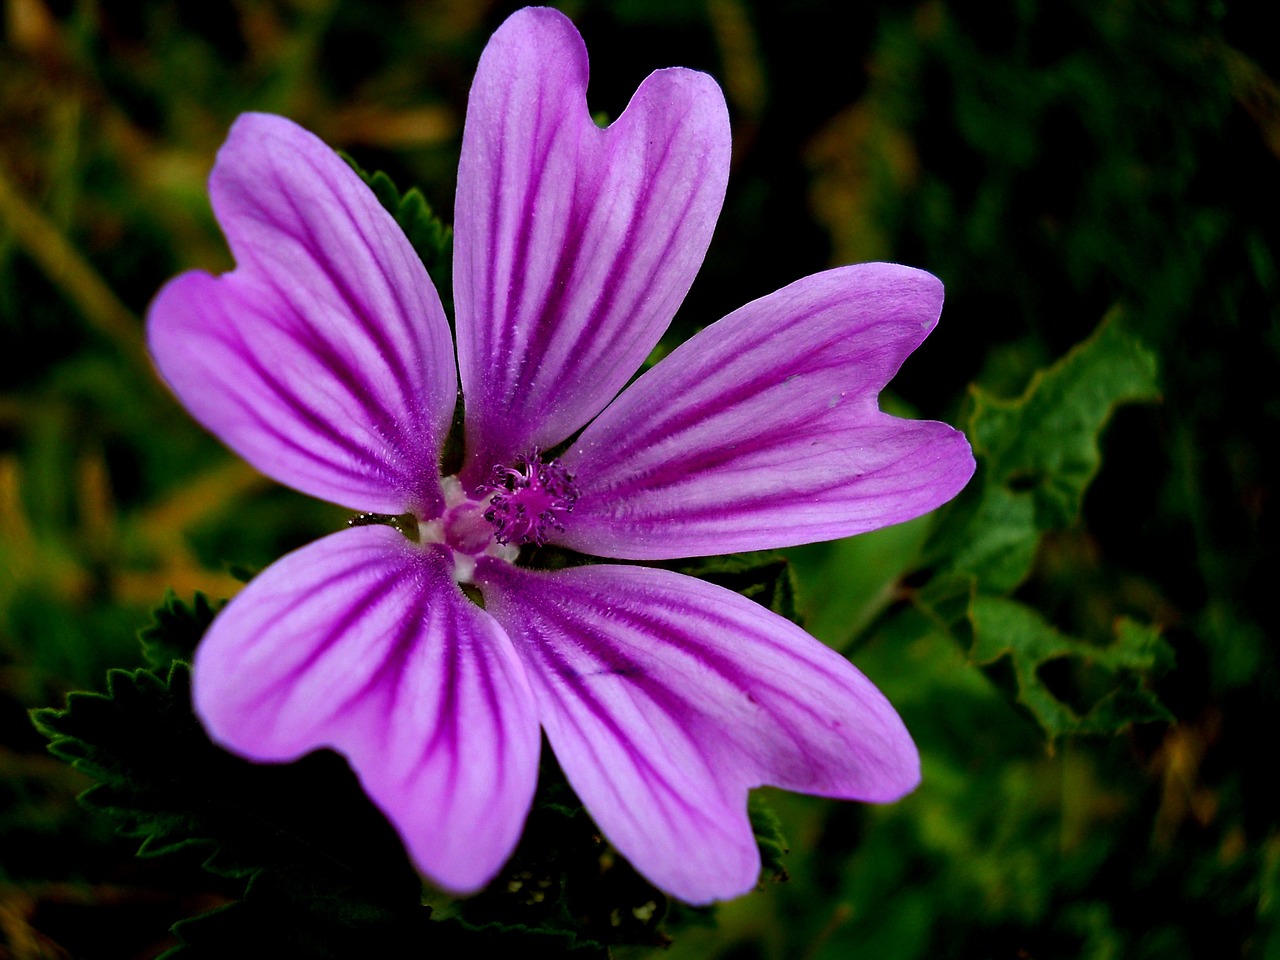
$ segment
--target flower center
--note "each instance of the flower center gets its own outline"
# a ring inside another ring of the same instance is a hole
[[[564,522],[579,497],[573,478],[557,459],[544,460],[536,448],[528,454],[519,456],[511,465],[495,465],[489,479],[478,487],[472,497],[490,497],[482,518],[497,528],[492,538],[499,544],[545,544],[553,532],[564,532]]]

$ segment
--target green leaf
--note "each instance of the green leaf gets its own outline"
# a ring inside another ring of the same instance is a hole
[[[763,876],[776,881],[786,881],[789,877],[782,858],[790,851],[784,835],[781,821],[758,791],[754,791],[749,795],[748,814],[755,838],[761,854]]]
[[[692,562],[683,561],[675,566],[678,571],[721,586],[754,600],[774,612],[795,623],[800,623],[801,618],[797,608],[795,584],[788,558],[780,554],[769,552],[750,552],[746,553],[700,559]]]
[[[976,452],[990,472],[988,482],[1033,495],[1038,526],[1043,530],[1067,526],[1077,518],[1083,494],[1098,470],[1100,459],[1097,437],[1120,403],[1158,399],[1155,356],[1121,331],[1116,312],[1108,316],[1093,335],[1048,369],[1037,374],[1021,398],[1010,401],[999,399],[976,387],[970,435]]]
[[[1099,646],[1062,634],[1046,622],[1037,611],[1012,599],[978,596],[970,604],[969,618],[974,634],[969,658],[976,664],[988,668],[1007,657],[1012,667],[1017,700],[1034,718],[1051,740],[1068,733],[1112,734],[1137,723],[1173,720],[1172,716],[1146,684],[1172,666],[1172,650],[1156,629],[1122,617],[1115,626],[1115,637],[1109,645]],[[1059,668],[1053,687],[1048,683],[1046,669]]]
[[[250,879],[243,902],[181,927],[191,949],[174,956],[214,956],[217,944],[234,941],[245,925],[255,926],[257,940],[312,956],[349,957],[361,945],[425,921],[418,881],[393,830],[367,800],[343,760],[330,753],[314,754],[288,766],[256,765],[227,754],[210,742],[191,710],[189,668],[176,660],[164,678],[149,670],[109,672],[106,694],[80,692],[69,695],[65,708],[33,711],[33,721],[50,740],[50,751],[100,781],[80,797],[85,806],[113,820],[122,834],[142,840],[138,855],[152,857],[191,849],[204,858],[205,868],[221,876]]]
[[[174,928],[184,945],[167,955],[176,957],[226,956],[226,945],[244,942],[248,930],[257,949],[272,953],[326,957],[354,956],[373,942],[391,950],[402,933],[425,922],[430,912],[421,906],[420,884],[393,830],[367,800],[344,761],[330,753],[315,754],[288,766],[256,765],[230,755],[211,743],[191,709],[189,659],[217,609],[201,594],[188,606],[170,594],[154,613],[154,622],[139,634],[148,659],[164,670],[109,671],[105,693],[79,692],[69,694],[64,708],[32,711],[33,723],[50,740],[49,751],[99,781],[79,798],[86,807],[110,819],[121,833],[141,841],[137,854],[146,858],[193,850],[212,873],[248,881],[243,900]]]
[[[139,638],[147,661],[154,667],[166,671],[173,661],[190,662],[199,641],[223,603],[213,603],[202,593],[196,591],[192,605],[188,606],[169,591],[159,607],[153,613],[153,623],[139,631]]]
[[[943,561],[944,570],[973,575],[981,593],[1008,593],[1027,577],[1043,532],[1068,527],[1078,519],[1083,496],[1101,465],[1098,438],[1119,404],[1158,399],[1155,356],[1122,331],[1117,314],[1114,310],[1091,336],[1050,367],[1037,373],[1022,396],[1008,401],[974,388],[973,409],[967,428],[980,469],[960,503],[953,509],[932,542],[929,553]]]

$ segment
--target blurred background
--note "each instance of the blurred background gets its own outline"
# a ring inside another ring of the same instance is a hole
[[[806,626],[857,661],[899,707],[925,755],[925,786],[901,804],[880,809],[767,793],[789,843],[788,879],[718,909],[714,922],[670,928],[672,958],[1280,958],[1280,848],[1274,768],[1278,713],[1276,479],[1280,417],[1280,64],[1262,4],[1161,0],[835,3],[804,0],[580,0],[557,4],[577,22],[592,55],[591,108],[614,117],[649,70],[677,64],[705,70],[721,81],[733,115],[734,163],[725,210],[705,266],[670,333],[671,344],[749,300],[826,266],[882,258],[924,267],[945,281],[948,299],[940,326],[892,384],[893,408],[966,426],[990,397],[1013,401],[1117,307],[1115,324],[1156,359],[1158,390],[1133,390],[1134,403],[1102,406],[1099,470],[1086,465],[1082,510],[1039,528],[1028,570],[995,589],[1052,628],[1103,648],[1121,617],[1159,636],[1160,653],[1125,676],[1149,707],[1091,725],[1090,655],[1033,659],[1034,681],[1068,710],[1055,725],[1029,702],[1021,662],[977,649],[972,620],[909,616],[938,538],[934,519],[791,555]],[[5,0],[0,36],[0,957],[150,958],[174,944],[169,925],[235,899],[243,886],[200,870],[200,857],[135,860],[136,844],[74,801],[91,780],[48,754],[26,711],[60,704],[69,690],[102,690],[107,668],[144,666],[136,635],[165,594],[232,596],[243,574],[344,523],[344,512],[273,486],[205,436],[157,381],[144,350],[140,318],[160,284],[182,269],[231,267],[204,185],[229,123],[245,109],[283,113],[404,188],[416,185],[449,222],[467,88],[487,36],[518,5],[467,0]]]

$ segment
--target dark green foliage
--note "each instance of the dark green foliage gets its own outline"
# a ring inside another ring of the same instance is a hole
[[[967,430],[979,465],[979,472],[938,532],[932,550],[947,557],[942,569],[972,577],[980,591],[1005,594],[1021,584],[1030,571],[1041,537],[1047,532],[1068,527],[1077,521],[1083,497],[1100,464],[1099,437],[1118,404],[1156,398],[1155,363],[1152,354],[1123,332],[1117,317],[1108,317],[1095,333],[1054,365],[1036,374],[1022,396],[1007,401],[975,387]]]
[[[1059,633],[1033,609],[1006,597],[1029,577],[1045,534],[1078,524],[1082,501],[1100,465],[1099,438],[1117,406],[1127,402],[1156,399],[1156,373],[1153,355],[1121,330],[1118,317],[1111,316],[1089,338],[1051,366],[1035,374],[1022,396],[1006,401],[975,387],[967,430],[979,465],[973,482],[949,509],[927,548],[940,570],[919,592],[918,601],[938,622],[970,643],[971,662],[988,669],[1007,656],[1014,674],[1008,691],[1038,722],[1050,740],[1069,733],[1115,733],[1133,724],[1173,719],[1149,687],[1153,679],[1171,666],[1172,654],[1155,629],[1124,619],[1117,621],[1115,639],[1105,644],[1079,641]],[[1068,690],[1084,686],[1087,709],[1073,708]],[[1059,688],[1045,681],[1048,674],[1060,680]]]
[[[1156,631],[1125,619],[1116,624],[1116,638],[1106,646],[1086,643],[1061,634],[1046,623],[1035,610],[1013,600],[984,596],[975,598],[968,613],[975,638],[969,656],[979,666],[989,666],[1004,656],[1010,658],[1016,679],[1016,696],[1019,704],[1029,711],[1051,739],[1069,733],[1114,733],[1137,723],[1173,720],[1172,716],[1145,685],[1172,666],[1172,652]],[[1094,678],[1095,698],[1082,715],[1045,681],[1045,673],[1071,659],[1080,667],[1096,667],[1101,674]]]
[[[80,797],[85,806],[113,820],[122,833],[141,841],[139,856],[152,857],[189,851],[212,873],[248,881],[243,900],[175,928],[184,943],[171,956],[217,956],[229,943],[251,943],[264,957],[295,950],[300,956],[344,957],[379,941],[390,947],[418,929],[429,913],[420,906],[419,881],[406,861],[394,832],[368,803],[343,761],[331,754],[316,754],[288,766],[255,765],[226,754],[210,742],[190,708],[190,676],[187,664],[175,661],[164,676],[149,670],[111,672],[105,694],[72,693],[64,709],[34,711],[33,718],[55,754],[100,781]],[[168,621],[179,634],[187,626],[171,614],[181,606],[171,601],[159,612],[152,643]],[[164,637],[164,649],[174,648],[181,638]]]
[[[1099,436],[1119,404],[1157,399],[1155,356],[1122,330],[1122,318],[1114,315],[1106,318],[1095,333],[1048,369],[1037,373],[1023,395],[1015,400],[1003,400],[975,387],[969,433],[975,453],[991,476],[985,478],[986,487],[1002,486],[1013,493],[1031,493],[1037,527],[1043,531],[1067,526],[1077,521],[1085,491],[1100,467]]]
[[[797,610],[795,584],[789,560],[779,553],[755,552],[711,558],[703,558],[693,563],[678,562],[673,565],[678,571],[716,584],[743,595],[793,622],[800,622],[800,616]]]
[[[162,675],[173,661],[190,662],[200,640],[222,604],[211,603],[203,593],[197,592],[190,607],[170,591],[153,614],[154,622],[138,633],[147,662]]]
[[[765,876],[775,881],[784,881],[789,878],[783,861],[788,851],[787,841],[784,835],[782,822],[759,793],[752,793],[749,799],[748,811],[751,823],[762,857],[762,871]]]

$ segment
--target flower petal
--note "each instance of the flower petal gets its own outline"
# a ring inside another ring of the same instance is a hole
[[[201,272],[186,273],[167,284],[149,309],[149,345],[161,374],[195,418],[259,470],[298,490],[357,509],[399,513],[410,508],[431,516],[439,512],[438,456],[456,401],[457,384],[447,323],[436,290],[401,230],[345,162],[313,135],[281,117],[246,113],[235,122],[210,177],[210,196],[238,266],[218,279]]]
[[[388,526],[367,526],[339,532],[285,557],[254,579],[214,622],[198,650],[194,670],[195,709],[212,737],[230,750],[257,761],[287,761],[324,746],[345,754],[367,793],[398,830],[419,868],[439,886],[458,893],[475,892],[497,873],[518,841],[535,787],[540,740],[532,693],[510,641],[493,619],[468,600],[451,579],[452,561],[445,547],[421,548]]]
[[[746,811],[747,788],[765,783],[827,796],[877,801],[895,800],[919,782],[919,756],[899,717],[878,690],[846,660],[787,621],[729,590],[665,570],[618,565],[589,566],[540,573],[485,559],[477,577],[488,609],[512,638],[527,667],[544,729],[567,777],[610,842],[650,881],[685,901],[700,903],[739,895],[756,883],[760,863]]]
[[[745,306],[690,339],[632,385],[587,428],[561,461],[575,476],[580,495],[567,530],[555,542],[593,555],[637,559],[675,558],[781,547],[843,537],[914,518],[944,503],[965,486],[975,467],[965,435],[940,422],[901,420],[879,412],[877,394],[937,322],[942,302],[942,285],[928,273],[892,264],[863,264],[816,274]]]
[[[594,125],[586,105],[587,55],[581,39],[568,19],[553,9],[532,8],[514,13],[495,33],[482,56],[470,96],[463,141],[456,206],[455,272],[459,363],[466,402],[469,478],[480,480],[493,464],[562,441],[604,407],[640,365],[669,323],[700,266],[723,201],[729,164],[730,135],[724,97],[711,77],[686,69],[661,70],[647,77],[622,115],[605,131]]]

